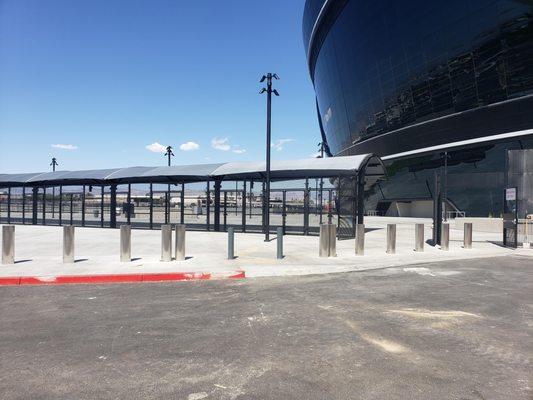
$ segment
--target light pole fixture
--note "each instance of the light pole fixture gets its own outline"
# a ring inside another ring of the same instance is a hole
[[[262,76],[260,83],[267,81],[267,87],[261,89],[260,94],[267,92],[267,110],[266,155],[266,183],[263,203],[264,207],[265,241],[269,241],[269,230],[270,226],[269,219],[270,195],[270,169],[271,147],[271,98],[273,92],[276,96],[280,96],[276,89],[272,89],[272,79],[280,80],[279,79],[278,75],[274,73],[268,73]]]
[[[52,166],[52,169],[54,173],[55,171],[56,166],[60,165],[57,162],[57,160],[54,156],[51,161],[50,166]]]
[[[166,149],[166,153],[163,155],[168,157],[168,166],[171,166],[171,157],[175,155],[174,154],[172,150],[172,146],[167,146]]]

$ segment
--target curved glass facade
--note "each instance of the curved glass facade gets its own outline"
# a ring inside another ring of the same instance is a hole
[[[311,74],[315,87],[322,124],[332,153],[339,153],[359,141],[417,123],[533,93],[533,6],[531,1],[509,0],[452,0],[448,1],[394,0],[350,0],[329,29],[315,62],[310,62]],[[307,2],[305,16],[311,18],[304,21],[304,37],[308,40],[318,12],[324,2],[315,0]]]
[[[332,155],[358,154],[371,152],[383,156],[464,140],[533,128],[533,4],[532,0],[450,0],[446,1],[398,0],[308,0],[304,11],[303,32],[305,47],[308,51],[309,70],[315,89],[321,126]],[[426,198],[428,193],[426,180],[413,182],[400,193],[398,174],[402,168],[433,171],[437,162],[419,164],[419,159],[403,160],[401,168],[388,163],[395,177],[382,186],[381,198]],[[487,165],[492,165],[490,173],[498,174],[495,192],[485,193],[484,197],[500,197],[504,172],[504,149],[502,154],[486,150],[484,157],[492,156]],[[477,204],[469,205],[457,198],[458,207],[472,215],[496,214],[499,209]],[[504,148],[523,146],[518,140]],[[456,184],[459,193],[461,185]]]

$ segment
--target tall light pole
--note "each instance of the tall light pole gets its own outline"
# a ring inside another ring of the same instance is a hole
[[[167,189],[165,207],[165,223],[169,223],[170,221],[170,184],[168,184]],[[170,145],[166,147],[166,153],[163,155],[168,157],[168,165],[170,168],[171,164],[171,159],[174,155],[173,151],[172,150],[172,145],[171,147]]]
[[[270,226],[269,221],[270,193],[270,167],[271,145],[271,98],[273,92],[276,96],[280,96],[276,89],[272,89],[272,78],[277,80],[280,78],[274,73],[268,73],[262,76],[260,83],[267,81],[267,87],[261,89],[260,94],[267,92],[267,122],[266,155],[266,182],[264,197],[264,205],[265,237],[265,241],[269,241],[269,230]]]
[[[53,186],[53,190],[52,207],[52,218],[56,217],[55,216],[55,186]],[[53,172],[55,172],[57,166],[59,165],[55,157],[53,157],[50,164],[52,167]]]
[[[447,179],[448,159],[448,153],[446,150],[444,153],[444,173],[443,192],[444,212],[444,219],[447,223],[447,213],[446,209],[447,203]]]

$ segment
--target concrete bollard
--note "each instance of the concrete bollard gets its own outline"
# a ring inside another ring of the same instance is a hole
[[[464,226],[464,236],[463,247],[466,249],[471,249],[472,247],[472,232],[473,228],[472,223],[465,223]]]
[[[396,244],[396,224],[387,224],[387,248],[386,253],[391,254],[395,254]]]
[[[332,224],[329,224],[329,253],[328,253],[330,257],[335,257],[337,256],[336,249],[336,238],[337,240],[336,233],[336,225]]]
[[[320,225],[319,236],[319,257],[329,257],[329,250],[330,230],[329,228],[330,224],[322,224]]]
[[[14,264],[15,240],[15,226],[12,225],[8,226],[2,226],[2,264]]]
[[[336,257],[336,226],[332,224],[324,223],[320,225],[319,238],[319,257]]]
[[[168,224],[163,224],[165,225],[161,225],[161,232],[162,236],[161,240],[161,261],[168,262],[172,261],[172,226]]]
[[[63,226],[63,263],[75,263],[75,226],[71,225]]]
[[[415,248],[414,250],[418,252],[423,252],[424,250],[424,224],[415,224]]]
[[[184,224],[177,224],[175,228],[176,232],[175,243],[175,259],[178,260],[185,260],[185,247],[186,229],[186,225]]]
[[[442,223],[441,228],[441,250],[448,251],[449,249],[449,223]]]
[[[120,262],[131,262],[131,225],[120,225]]]
[[[284,255],[283,254],[283,227],[277,227],[277,259],[283,259]]]
[[[364,238],[365,234],[364,225],[362,224],[357,224],[356,227],[355,247],[355,251],[356,255],[364,255]]]
[[[319,257],[328,257],[329,255],[329,228],[328,224],[320,224],[319,233]]]
[[[233,227],[229,227],[228,230],[228,259],[231,260],[235,258],[234,253],[234,229]]]

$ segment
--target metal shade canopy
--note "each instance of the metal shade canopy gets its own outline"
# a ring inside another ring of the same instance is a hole
[[[248,179],[257,180],[265,177],[265,162],[230,162],[219,164],[205,164],[176,166],[144,167],[140,166],[125,168],[72,171],[62,171],[39,173],[9,174],[0,174],[0,186],[25,186],[79,185],[84,184],[105,185],[129,183],[161,183],[176,182],[187,183],[211,180],[237,180]],[[386,177],[386,170],[381,159],[373,154],[360,155],[326,158],[315,158],[281,161],[272,161],[271,168],[271,179],[276,180],[285,180],[311,178],[323,178],[345,176],[353,176],[361,171],[365,177],[365,186],[372,186],[377,180]]]

